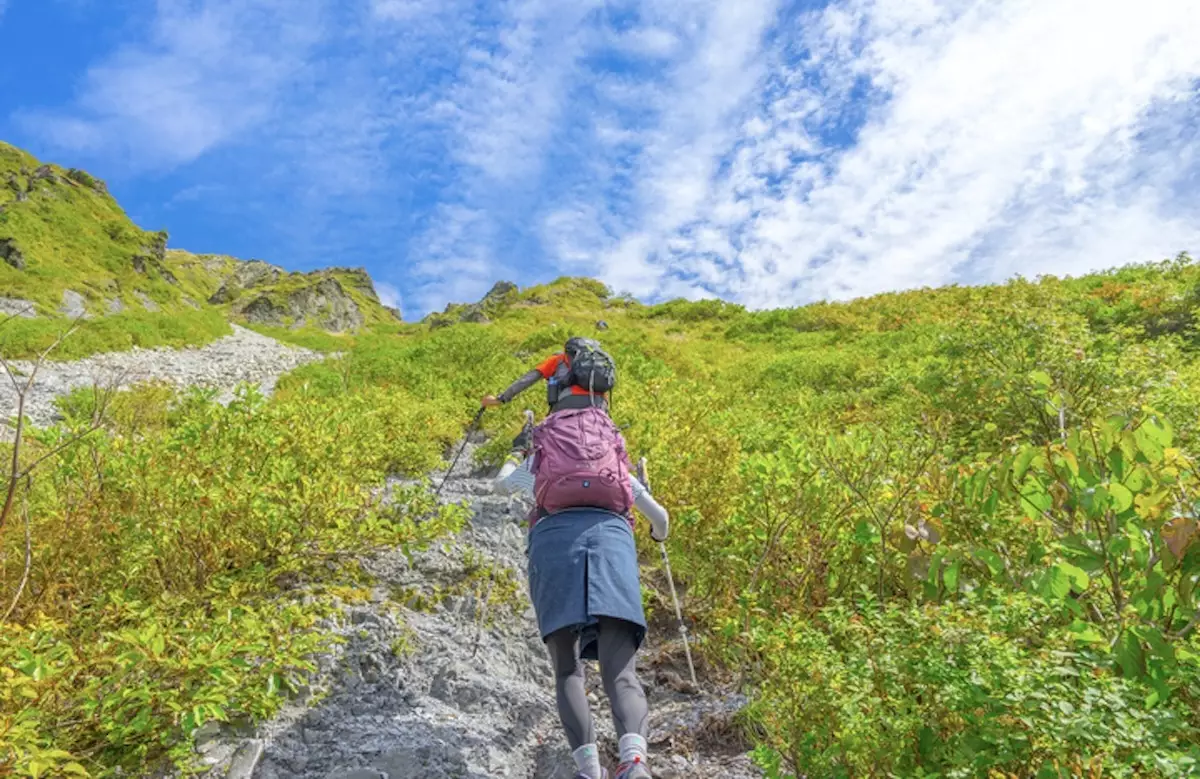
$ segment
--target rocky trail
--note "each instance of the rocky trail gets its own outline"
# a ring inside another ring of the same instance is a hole
[[[266,779],[485,779],[572,779],[573,764],[555,712],[551,668],[526,593],[523,517],[525,508],[519,499],[493,494],[490,475],[474,468],[471,442],[442,494],[447,502],[468,501],[472,509],[471,525],[452,541],[407,559],[403,551],[384,549],[363,562],[375,578],[369,602],[347,605],[327,627],[346,638],[333,654],[322,658],[319,686],[328,691],[315,706],[292,705],[273,721],[240,736],[214,731],[199,741],[198,749],[212,768],[209,776]],[[732,722],[744,699],[727,693],[705,668],[698,668],[702,690],[691,690],[680,674],[682,653],[675,630],[653,626],[639,668],[651,706],[651,768],[657,777],[759,777]],[[616,740],[594,663],[587,676],[606,766],[614,768]],[[385,501],[400,483],[397,479],[384,488]],[[474,574],[482,570],[497,572],[485,578]]]
[[[233,333],[202,347],[175,349],[165,347],[99,354],[79,360],[44,363],[26,399],[25,413],[37,427],[50,425],[58,418],[54,400],[78,388],[94,387],[103,391],[125,388],[141,382],[164,381],[179,387],[192,386],[214,387],[222,392],[221,400],[229,400],[236,385],[245,382],[257,384],[268,395],[282,374],[301,365],[328,356],[313,351],[288,345],[245,328],[233,325]],[[0,376],[0,407],[15,415],[18,394],[7,377]],[[12,368],[26,375],[32,366],[27,361],[12,361]]]

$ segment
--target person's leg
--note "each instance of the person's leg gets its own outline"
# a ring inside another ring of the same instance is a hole
[[[601,779],[598,750],[595,743],[595,735],[584,682],[584,667],[579,655],[580,648],[578,633],[572,628],[565,628],[551,634],[546,641],[554,672],[556,685],[556,699],[559,715],[577,766],[584,775],[596,779]]]
[[[601,618],[598,640],[599,662],[604,687],[610,701],[615,726],[619,740],[621,767],[646,762],[648,726],[648,707],[643,688],[636,674],[636,627],[625,620]]]

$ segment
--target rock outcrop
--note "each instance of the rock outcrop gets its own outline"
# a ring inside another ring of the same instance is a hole
[[[442,312],[429,315],[422,321],[434,329],[451,325],[461,322],[480,323],[488,323],[498,312],[512,303],[520,292],[516,284],[506,281],[498,281],[478,303],[465,304],[449,303]]]
[[[229,303],[237,299],[245,290],[262,287],[276,283],[285,275],[285,271],[278,267],[259,260],[249,260],[238,265],[231,276],[227,277],[218,289],[207,301],[211,304],[222,304]]]
[[[24,270],[26,265],[24,256],[17,245],[14,239],[8,238],[0,239],[0,259],[12,267],[17,270]]]
[[[335,332],[357,331],[366,321],[362,311],[337,278],[325,276],[286,292],[274,291],[255,296],[243,305],[235,305],[235,311],[248,322],[260,324],[297,327],[311,325]]]
[[[133,256],[132,261],[134,269],[139,273],[145,275],[156,273],[158,277],[171,284],[178,286],[178,280],[165,264],[168,235],[164,231],[152,235],[151,241],[142,247],[140,251]]]
[[[370,277],[364,269],[333,268],[309,273],[290,273],[277,266],[256,260],[239,263],[207,301],[214,305],[229,304],[234,315],[249,323],[290,327],[313,326],[334,332],[349,332],[357,330],[366,323],[367,317],[356,295],[365,304],[380,305]]]

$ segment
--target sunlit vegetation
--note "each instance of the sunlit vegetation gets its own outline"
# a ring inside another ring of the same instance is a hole
[[[27,588],[0,632],[0,769],[28,775],[109,774],[156,761],[187,761],[190,734],[203,720],[269,717],[303,677],[323,639],[313,621],[330,600],[301,601],[295,594],[356,580],[354,553],[377,544],[422,543],[459,527],[462,511],[444,510],[434,524],[413,521],[435,510],[420,486],[384,511],[370,492],[390,472],[421,474],[436,466],[473,416],[480,395],[498,390],[574,333],[599,336],[619,362],[613,413],[636,456],[647,455],[657,496],[673,513],[672,564],[704,654],[736,672],[753,700],[742,718],[770,777],[1182,776],[1195,774],[1200,758],[1200,567],[1197,314],[1200,266],[1185,257],[1084,277],[899,293],[763,313],[709,300],[644,306],[588,280],[568,279],[508,295],[488,306],[485,323],[440,321],[348,338],[302,335],[332,357],[289,373],[270,402],[247,393],[225,409],[206,396],[147,387],[104,404],[80,394],[63,403],[68,422],[30,435],[19,457],[30,463],[82,425],[100,428],[45,462],[20,486],[13,516],[0,532],[0,607],[7,607],[23,568],[22,515],[29,517],[33,564]],[[544,409],[537,389],[485,416],[482,461],[499,462],[525,408]],[[647,583],[656,581],[654,551],[644,536]]]

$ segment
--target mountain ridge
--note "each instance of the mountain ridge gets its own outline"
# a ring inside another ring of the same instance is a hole
[[[308,272],[293,272],[257,259],[243,260],[225,255],[199,254],[168,247],[168,232],[143,230],[128,217],[103,181],[81,170],[43,163],[27,152],[0,140],[0,307],[0,311],[29,318],[99,318],[128,312],[174,313],[214,308],[230,321],[290,328],[312,327],[338,334],[401,322],[400,312],[382,304],[366,269],[335,266]]]

